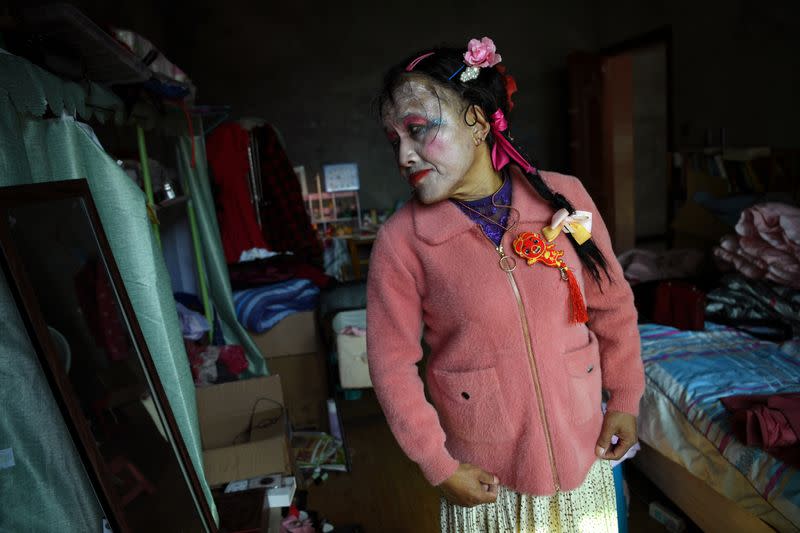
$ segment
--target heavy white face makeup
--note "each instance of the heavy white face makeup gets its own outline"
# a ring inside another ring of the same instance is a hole
[[[493,193],[499,185],[495,182],[491,164],[487,168],[483,157],[478,153],[479,149],[486,150],[485,145],[476,146],[475,139],[476,128],[468,125],[464,118],[464,105],[456,95],[438,95],[422,81],[412,79],[395,90],[394,101],[384,108],[384,125],[388,137],[393,146],[401,174],[415,190],[420,201],[429,204],[450,198],[466,200],[477,198]]]

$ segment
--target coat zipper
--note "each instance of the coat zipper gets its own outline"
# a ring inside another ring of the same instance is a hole
[[[534,356],[530,333],[528,326],[527,315],[524,308],[518,286],[512,272],[514,268],[507,268],[510,257],[506,256],[502,244],[495,247],[500,256],[500,261],[501,269],[506,272],[514,293],[523,326],[523,331],[525,339],[527,352],[537,397],[540,416],[543,422],[549,460],[552,472],[553,480],[556,492],[560,492],[560,484],[557,472],[554,456],[549,425],[544,406],[537,366]]]

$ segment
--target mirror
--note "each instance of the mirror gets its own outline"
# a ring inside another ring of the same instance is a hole
[[[110,250],[85,179],[0,189],[0,256],[19,307],[67,421],[70,426],[114,531],[217,531],[211,512],[175,421]]]

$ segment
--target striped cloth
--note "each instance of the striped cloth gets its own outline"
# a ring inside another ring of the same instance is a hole
[[[741,331],[707,322],[705,331],[683,331],[662,325],[648,324],[639,326],[647,385],[639,420],[641,439],[668,456],[677,459],[692,472],[730,499],[738,503],[781,531],[800,529],[800,472],[761,449],[745,445],[734,436],[729,414],[719,399],[729,396],[800,393],[800,358],[792,349],[792,343],[782,347],[774,343],[757,339]],[[742,476],[728,474],[730,468],[738,469]]]
[[[262,333],[270,329],[287,316],[298,312],[312,310],[316,307],[319,296],[319,288],[307,279],[294,279],[291,280],[236,292],[233,294],[236,313],[240,323],[253,332]]]

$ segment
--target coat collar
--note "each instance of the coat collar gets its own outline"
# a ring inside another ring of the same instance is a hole
[[[477,227],[454,203],[448,200],[438,202],[431,205],[425,205],[415,199],[412,206],[412,215],[415,232],[418,238],[431,245],[441,244],[453,237]],[[541,225],[549,222],[553,210],[538,194],[528,182],[526,176],[515,166],[511,166],[512,192],[512,206],[520,212],[520,221],[515,231],[527,224],[537,223]],[[541,227],[527,227],[526,230],[539,231]]]

